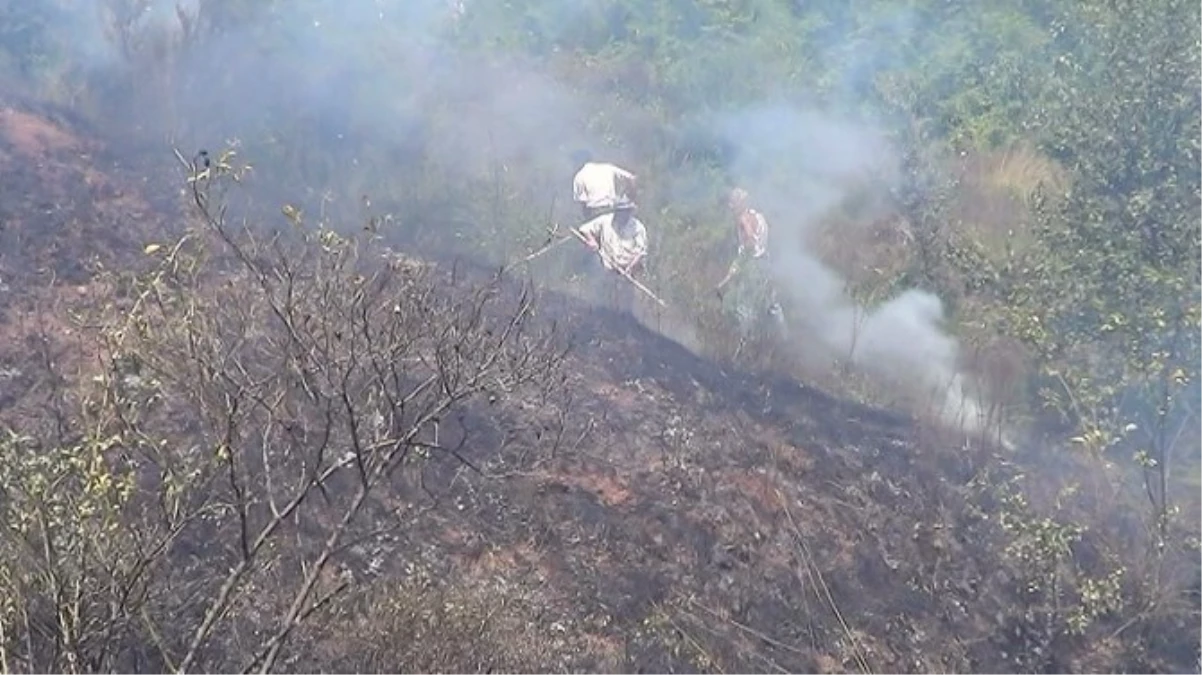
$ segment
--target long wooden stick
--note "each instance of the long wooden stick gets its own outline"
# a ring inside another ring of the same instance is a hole
[[[528,262],[536,258],[557,247],[561,244],[572,239],[571,235],[564,235],[563,237],[547,245],[535,252],[529,255],[522,260],[522,262]]]
[[[649,289],[641,283],[635,279],[621,267],[615,264],[613,269],[620,274],[637,288],[663,307],[668,307],[665,303]],[[575,228],[567,228],[583,243],[588,246],[588,240]]]

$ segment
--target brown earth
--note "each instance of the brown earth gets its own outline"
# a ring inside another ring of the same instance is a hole
[[[377,543],[352,548],[341,563],[352,570],[359,589],[295,638],[295,655],[280,667],[296,671],[542,670],[663,672],[880,671],[900,672],[1042,670],[1065,671],[1129,663],[1159,667],[1111,644],[1101,666],[1096,648],[1069,642],[1046,654],[1027,655],[1021,626],[1011,620],[1022,606],[987,520],[966,506],[964,485],[972,473],[955,446],[917,445],[915,430],[906,418],[839,400],[787,379],[725,371],[625,317],[547,293],[538,311],[566,323],[579,339],[568,364],[575,403],[571,431],[555,455],[519,461],[520,445],[495,451],[480,443],[469,456],[483,474],[450,464],[431,468],[426,495],[395,495],[379,509],[410,503],[419,513],[411,527]],[[22,374],[38,343],[55,342],[49,357],[85,365],[62,309],[89,292],[89,266],[135,259],[162,220],[129,176],[105,167],[104,148],[41,116],[11,107],[0,113],[1,220],[0,281],[7,282],[0,328],[0,412],[10,420],[40,382]],[[537,402],[518,400],[480,417],[499,434],[520,415],[538,415]]]

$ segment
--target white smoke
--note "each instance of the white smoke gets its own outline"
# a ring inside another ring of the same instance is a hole
[[[112,116],[125,125],[142,116],[166,122],[179,145],[198,147],[218,139],[272,137],[273,142],[296,147],[296,165],[313,156],[336,159],[342,172],[336,179],[366,191],[381,180],[404,183],[403,166],[421,157],[435,158],[461,176],[447,175],[444,182],[518,164],[530,176],[568,172],[565,149],[582,142],[603,153],[610,131],[592,132],[585,128],[601,102],[555,78],[544,68],[519,58],[483,60],[447,39],[448,22],[498,23],[508,18],[501,5],[472,5],[463,19],[446,0],[295,0],[286,3],[266,0],[245,10],[247,15],[182,54],[165,92],[143,85],[129,91],[128,115]],[[959,344],[943,327],[943,304],[932,294],[914,288],[874,308],[859,307],[846,291],[847,282],[821,261],[807,243],[816,225],[848,197],[848,183],[872,174],[885,182],[896,180],[896,157],[882,130],[886,124],[863,123],[813,109],[767,103],[710,120],[708,126],[737,150],[733,165],[725,167],[752,195],[773,226],[775,271],[791,299],[789,312],[809,326],[794,347],[807,355],[821,350],[828,359],[849,355],[856,366],[920,390],[946,392],[939,414],[947,423],[970,424],[980,416],[957,365]],[[101,71],[120,63],[100,4],[76,13],[62,31],[79,63]],[[541,28],[551,36],[570,29],[590,3],[573,0],[557,4]],[[152,29],[176,30],[175,0],[154,0],[138,23]],[[394,156],[372,168],[361,165],[359,147]],[[662,177],[677,198],[688,192],[688,176]],[[187,16],[197,16],[202,5],[192,0],[179,5]],[[109,6],[135,7],[139,3],[108,0]],[[159,104],[168,97],[175,102],[168,114]],[[869,63],[847,74],[853,81]],[[303,121],[291,131],[280,123]],[[417,163],[408,178],[423,171]]]
[[[785,105],[752,109],[717,120],[717,129],[739,149],[732,173],[751,192],[753,204],[765,214],[772,227],[772,269],[787,298],[786,310],[804,330],[793,338],[793,348],[810,358],[849,359],[856,368],[907,388],[910,395],[928,402],[936,419],[951,428],[979,432],[983,408],[971,392],[966,376],[959,368],[960,347],[955,337],[944,328],[945,314],[942,301],[929,291],[909,289],[875,307],[863,307],[847,292],[848,281],[820,259],[811,244],[815,228],[848,197],[851,183],[869,178],[887,182],[896,180],[896,154],[884,135],[865,124],[837,119],[814,110],[800,110]]]

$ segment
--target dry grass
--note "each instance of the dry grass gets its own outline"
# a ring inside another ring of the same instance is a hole
[[[621,648],[611,640],[575,624],[573,616],[547,608],[535,583],[518,578],[513,568],[485,578],[468,577],[435,582],[412,578],[398,582],[377,580],[332,608],[329,618],[303,642],[309,645],[300,665],[351,672],[520,672],[601,670],[612,671],[621,667]]]
[[[1065,194],[1070,186],[1070,176],[1065,168],[1026,143],[1016,143],[998,150],[971,154],[963,158],[958,169],[961,186],[951,215],[960,233],[975,239],[984,245],[985,252],[991,259],[999,260],[1006,254],[1007,246],[1016,251],[1031,244],[1030,228],[1036,196],[1041,188],[1046,196],[1053,199]]]
[[[1018,142],[1000,150],[978,156],[976,176],[980,184],[998,190],[1012,193],[1026,205],[1030,205],[1038,188],[1042,187],[1051,195],[1063,194],[1069,187],[1070,176],[1065,169],[1052,159],[1041,153],[1028,143]]]
[[[1069,189],[1067,170],[1027,143],[1017,143],[992,152],[967,155],[953,168],[960,182],[948,216],[933,235],[959,247],[971,243],[988,259],[999,262],[1033,242],[1030,231],[1036,195],[1040,189],[1053,198]],[[913,229],[886,191],[863,184],[845,204],[810,234],[809,241],[815,254],[847,281],[847,290],[862,306],[871,307],[892,295],[892,284],[916,264],[919,252]],[[956,306],[956,330],[963,347],[960,366],[969,377],[972,392],[983,401],[984,408],[975,423],[996,430],[1020,419],[1030,408],[1027,387],[1031,373],[1031,356],[1017,341],[1000,336],[991,316],[998,310],[989,296],[949,291]],[[801,375],[805,381],[819,384],[827,390],[886,407],[902,406],[923,417],[930,402],[899,401],[889,383],[869,381],[834,364],[809,364]],[[952,263],[939,273],[954,289],[958,283]]]

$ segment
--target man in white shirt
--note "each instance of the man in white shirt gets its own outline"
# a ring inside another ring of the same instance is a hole
[[[602,265],[608,270],[620,270],[629,275],[647,253],[647,239],[645,225],[634,216],[632,211],[626,209],[617,212],[601,214],[585,223],[579,229],[589,247],[599,254]]]
[[[587,150],[574,153],[573,158],[580,167],[573,178],[573,198],[582,208],[585,220],[589,220],[603,213],[634,206],[635,193],[637,186],[637,177],[631,172],[611,163],[595,162]]]
[[[627,279],[620,278],[619,271],[630,277],[644,258],[648,249],[646,228],[633,214],[632,209],[624,209],[620,211],[604,213],[593,218],[580,227],[579,231],[589,248],[597,252],[603,269],[615,272],[611,277],[608,284],[609,303],[618,311],[633,311],[635,286]]]

